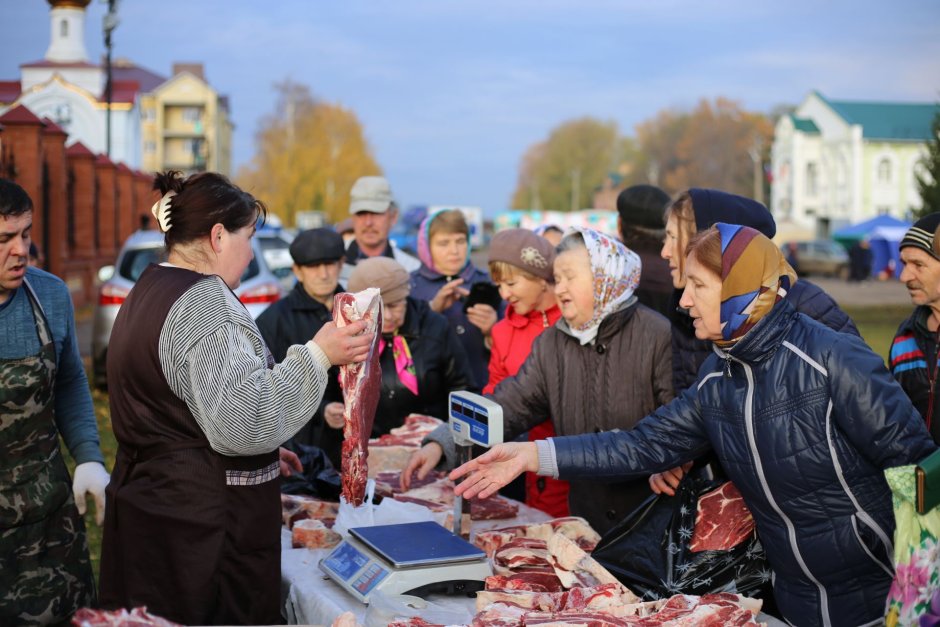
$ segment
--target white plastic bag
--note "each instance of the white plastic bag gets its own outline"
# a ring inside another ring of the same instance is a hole
[[[441,523],[432,511],[427,508],[417,504],[397,501],[391,498],[386,498],[378,505],[373,504],[375,485],[374,480],[369,479],[367,483],[366,497],[362,505],[354,507],[340,497],[340,506],[333,530],[345,537],[348,536],[348,530],[352,528],[404,523],[431,521]]]
[[[394,620],[406,620],[413,617],[418,617],[432,624],[451,625],[467,625],[472,621],[473,613],[466,608],[454,607],[446,607],[429,602],[419,597],[408,595],[390,595],[378,590],[371,595],[369,606],[364,618],[364,627],[384,627]]]

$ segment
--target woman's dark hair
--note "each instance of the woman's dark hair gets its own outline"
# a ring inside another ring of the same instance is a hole
[[[152,188],[164,195],[171,190],[177,194],[171,198],[169,214],[170,228],[165,234],[165,241],[168,249],[180,244],[184,244],[210,235],[212,228],[215,224],[222,224],[227,231],[232,232],[253,224],[259,219],[263,222],[267,215],[267,208],[262,202],[233,184],[228,178],[218,173],[208,172],[193,174],[184,180],[180,171],[169,171],[156,174]]]
[[[10,180],[0,178],[0,215],[4,218],[9,218],[19,216],[32,210],[33,206],[31,199],[25,190],[18,184]]]

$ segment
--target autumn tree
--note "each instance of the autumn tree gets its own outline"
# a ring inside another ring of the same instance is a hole
[[[239,171],[237,178],[239,183],[265,202],[287,225],[294,225],[296,213],[302,211],[323,211],[333,223],[342,219],[348,214],[349,190],[359,176],[382,174],[364,137],[362,126],[354,113],[338,104],[330,104],[315,99],[307,86],[287,80],[273,85],[278,95],[274,112],[262,118],[255,136],[255,154],[250,164]]]
[[[704,99],[690,112],[670,110],[661,111],[653,118],[638,125],[636,129],[642,168],[646,171],[649,181],[672,193],[693,186],[712,187],[747,196],[763,196],[763,165],[767,160],[774,130],[771,120],[762,114],[745,111],[737,102],[718,97],[713,103]]]
[[[552,131],[547,140],[529,148],[522,159],[517,187],[512,198],[512,207],[525,209],[538,208],[545,210],[564,211],[591,207],[593,190],[601,185],[608,173],[618,165],[624,145],[614,121],[603,122],[590,117],[564,122]]]
[[[920,210],[916,213],[918,218],[934,212],[940,211],[940,110],[933,119],[931,127],[931,139],[927,145],[927,152],[915,174],[919,193],[922,204]]]

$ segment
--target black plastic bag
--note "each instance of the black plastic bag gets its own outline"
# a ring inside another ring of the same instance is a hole
[[[665,598],[677,594],[699,595],[718,592],[736,592],[747,596],[768,597],[771,572],[756,532],[730,550],[691,552],[689,548],[692,539],[699,497],[721,486],[724,481],[706,478],[693,473],[682,480],[674,496],[653,495],[603,537],[591,555],[633,592],[647,599]]]
[[[289,447],[300,459],[303,469],[301,473],[295,471],[288,477],[282,477],[281,492],[287,494],[303,495],[310,496],[329,501],[338,501],[341,490],[341,475],[336,471],[325,452],[318,447],[304,444],[292,443]]]

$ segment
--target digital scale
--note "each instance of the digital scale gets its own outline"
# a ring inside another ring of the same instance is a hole
[[[454,533],[434,522],[424,522],[351,528],[348,536],[319,564],[321,570],[359,601],[368,604],[370,595],[379,590],[389,594],[411,594],[422,597],[433,593],[468,594],[484,589],[484,579],[493,574],[485,552],[461,537],[463,498],[455,497]],[[469,461],[473,444],[488,447],[503,441],[503,415],[500,405],[479,395],[467,392],[451,392],[449,398],[449,425],[458,450],[459,463]]]
[[[473,444],[488,448],[503,441],[503,413],[500,405],[482,396],[468,392],[461,391],[449,393],[449,423],[457,451],[457,467],[471,460]],[[464,535],[463,524],[467,526],[466,533],[469,534],[470,514],[469,503],[458,495],[454,500],[453,529],[455,534]]]
[[[348,537],[320,562],[320,568],[341,587],[363,603],[368,603],[370,595],[379,590],[392,595],[407,593],[423,597],[434,593],[455,594],[462,593],[471,594],[483,589],[485,578],[493,574],[485,552],[454,534],[435,522],[424,522],[352,528]]]

